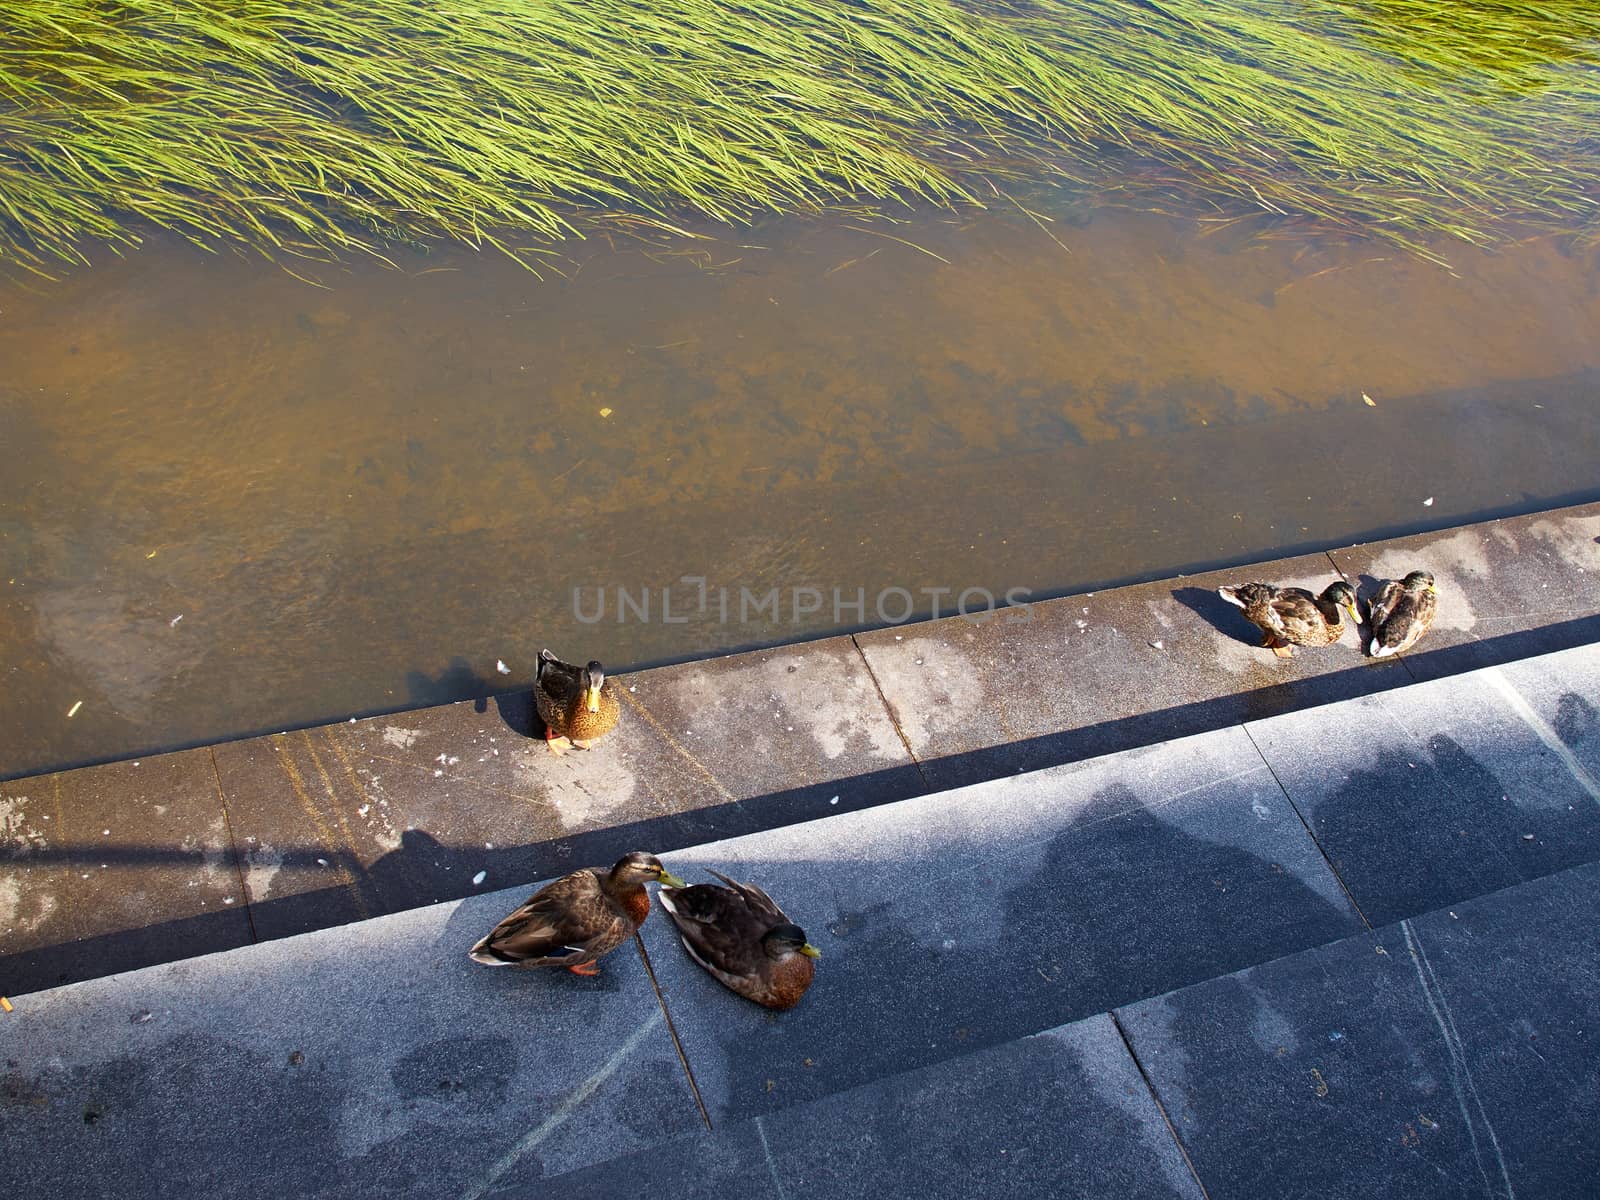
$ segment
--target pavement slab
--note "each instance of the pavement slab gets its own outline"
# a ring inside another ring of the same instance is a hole
[[[1202,1194],[1109,1015],[1082,1021],[722,1129],[689,1137],[550,1181],[542,1196],[617,1196],[629,1194],[643,1178],[662,1196],[778,1200],[799,1196],[820,1200],[875,1196],[958,1200],[1007,1196],[1111,1196],[1133,1200],[1201,1200]]]
[[[0,943],[0,979],[8,992],[25,992],[186,956],[250,944],[254,940],[210,751],[203,748],[2,785],[17,828],[10,832],[10,858],[0,896],[16,895],[14,919]]]
[[[74,912],[61,901],[67,891],[69,874],[65,852],[57,849],[57,826],[65,823],[57,798],[55,777],[46,776],[0,783],[0,994],[24,992],[55,985],[63,971],[61,960],[78,936]]]
[[[923,791],[921,779],[879,701],[869,673],[848,637],[768,653],[736,656],[614,678],[624,701],[622,723],[592,749],[556,756],[547,749],[526,693],[243,741],[217,747],[218,770],[242,848],[253,915],[261,937],[274,937],[429,903],[617,858],[630,849],[663,850],[835,810],[881,803]]]
[[[18,998],[0,1021],[0,1107],[7,1153],[0,1155],[0,1192],[10,1196],[143,1197],[475,1197],[503,1187],[515,1195],[544,1175],[560,1174],[704,1127],[641,961],[628,945],[604,960],[601,978],[484,968],[467,960],[466,947],[525,897],[519,889]]]
[[[674,872],[693,883],[706,865],[765,887],[823,952],[816,983],[795,1011],[774,1015],[729,993],[688,959],[666,919],[648,921],[643,935],[713,1122],[759,1115],[855,1086],[890,1072],[931,1064],[1365,928],[1244,731],[1235,728],[1101,759],[695,848],[666,857]]]
[[[1404,658],[1416,679],[1431,679],[1600,640],[1600,504],[1589,504],[1331,551],[1330,558],[1356,586],[1364,604],[1384,579],[1401,578],[1412,569],[1429,569],[1438,584],[1439,609],[1432,629]]]
[[[1589,865],[1121,1009],[1116,1015],[1211,1199],[1313,1195],[1331,1200],[1480,1196],[1571,1197],[1592,1195],[1600,1170],[1600,1000],[1594,986],[1600,963],[1594,930],[1600,919],[1600,865]]]
[[[1251,724],[1247,730],[1368,920],[1379,925],[1600,858],[1600,726],[1591,697],[1600,696],[1600,647],[1589,646]]]
[[[1300,649],[1292,660],[1279,659],[1260,645],[1261,632],[1215,593],[1218,586],[1257,579],[1319,591],[1339,578],[1327,555],[1315,555],[1050,601],[992,615],[985,621],[959,616],[855,637],[930,785],[940,789],[1104,754],[1411,682],[1411,676],[1393,660],[1366,659],[1353,632],[1331,648]]]
[[[220,801],[142,801],[124,762],[6,783],[28,803],[7,813],[10,841],[0,848],[0,964],[14,993],[172,956],[306,931],[542,877],[643,847],[661,852],[1301,710],[1538,646],[1600,640],[1600,505],[1587,505],[1360,548],[1032,604],[972,621],[959,617],[617,676],[626,708],[622,726],[591,751],[554,758],[542,744],[526,691],[220,745],[209,752]],[[1405,568],[1418,545],[1441,573],[1445,616],[1417,653],[1376,663],[1361,654],[1354,639],[1283,662],[1259,648],[1254,628],[1215,595],[1215,585],[1257,577],[1321,588],[1343,570]],[[77,848],[154,804],[190,814],[181,828],[166,816],[134,860],[65,860],[65,834],[44,828],[41,796],[81,796],[84,836],[70,835]],[[237,861],[248,918],[216,915],[227,894],[146,869],[168,853],[175,871],[197,860],[216,884],[224,850]],[[170,771],[178,793],[202,796],[199,751],[143,758],[144,773]],[[1552,730],[1591,720],[1593,687],[1565,687],[1544,719]],[[99,919],[118,910],[150,913],[148,935]],[[65,889],[105,898],[61,905]],[[1595,775],[1592,745],[1575,751]]]

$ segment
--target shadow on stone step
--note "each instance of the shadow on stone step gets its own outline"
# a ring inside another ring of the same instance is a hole
[[[1402,656],[1418,681],[1435,679],[1584,645],[1600,642],[1600,614],[1488,638],[1430,649],[1425,638],[1415,649]]]
[[[504,888],[528,886],[585,865],[608,864],[630,850],[668,851],[869,807],[906,797],[904,768],[897,767],[840,780],[827,781],[527,845],[488,848],[447,846],[420,830],[406,830],[399,847],[367,865],[348,852],[336,861],[324,850],[306,850],[287,857],[281,867],[348,878],[349,882],[255,902],[248,907],[256,929],[272,931],[264,940]],[[1065,764],[1409,684],[1410,673],[1357,668],[1028,739],[920,763],[930,792]],[[0,993],[13,995],[241,946],[237,908],[0,956]],[[1600,615],[1409,656],[1409,662],[1429,665],[1429,676],[1492,665],[1600,640]],[[30,864],[74,866],[81,860],[160,865],[193,860],[192,852],[96,843],[91,847],[58,846],[30,857]],[[533,718],[529,692],[490,696],[510,728],[528,728]]]

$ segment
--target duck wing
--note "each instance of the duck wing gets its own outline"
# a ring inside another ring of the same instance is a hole
[[[1330,624],[1317,604],[1315,595],[1303,589],[1288,587],[1278,589],[1269,606],[1272,615],[1276,618],[1277,630],[1287,640],[1298,643],[1308,638],[1324,636]]]
[[[472,959],[490,965],[541,965],[552,964],[575,965],[592,959],[621,943],[632,933],[632,924],[604,892],[595,870],[585,868],[551,883],[506,917],[469,951]]]
[[[1371,653],[1377,656],[1403,652],[1411,647],[1430,627],[1437,611],[1437,597],[1434,591],[1423,589],[1404,589],[1396,585],[1398,593],[1381,621],[1374,614]]]
[[[568,715],[581,699],[583,668],[562,661],[547,649],[541,649],[535,684],[535,708],[546,727],[558,733],[564,733]]]
[[[1378,591],[1369,602],[1368,609],[1370,624],[1375,630],[1384,624],[1403,592],[1402,585],[1397,580],[1386,580],[1380,587]]]
[[[790,919],[772,899],[757,885],[740,882],[707,867],[708,873],[714,876],[740,897],[752,911],[770,919],[769,926],[790,923]]]
[[[676,927],[686,950],[699,964],[728,985],[759,978],[769,960],[761,941],[774,924],[785,923],[770,916],[776,908],[763,892],[730,882],[731,888],[701,883],[680,889],[662,888],[657,894]],[[761,899],[752,905],[750,891],[758,892]]]

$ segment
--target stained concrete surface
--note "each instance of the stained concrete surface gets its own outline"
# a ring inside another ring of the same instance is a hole
[[[549,1181],[540,1190],[545,1197],[630,1195],[644,1179],[662,1196],[779,1200],[799,1196],[823,1200],[870,1196],[948,1198],[1023,1196],[1112,1196],[1129,1200],[1200,1200],[1202,1194],[1110,1017],[1101,1015],[929,1067],[898,1074],[815,1102],[675,1141]]]
[[[259,936],[272,937],[468,894],[479,871],[489,888],[556,874],[591,861],[612,861],[626,851],[688,844],[836,809],[838,796],[851,808],[898,799],[922,790],[921,781],[850,639],[672,667],[614,680],[625,711],[618,729],[587,750],[552,755],[526,695],[472,702],[217,746],[218,773],[239,841]]]
[[[9,917],[0,923],[8,958],[0,978],[13,990],[44,986],[251,943],[253,936],[238,865],[209,750],[200,749],[0,785],[6,812],[5,878],[0,878],[0,898]],[[13,946],[29,956],[12,967]]]
[[[0,1190],[12,1196],[427,1197],[474,1196],[572,1170],[703,1126],[643,967],[631,944],[603,960],[600,979],[484,968],[467,960],[466,947],[523,897],[503,892],[23,997],[0,1022],[0,1112],[7,1150],[0,1158]]]
[[[1097,760],[713,844],[666,857],[675,874],[694,882],[705,865],[765,887],[822,952],[817,981],[798,1008],[778,1018],[726,991],[687,957],[667,921],[649,922],[643,934],[713,1121],[764,1114],[901,1069],[929,1064],[1364,928],[1293,809],[1242,730],[1230,729]]]
[[[1330,557],[1367,599],[1382,579],[1400,578],[1413,569],[1429,569],[1437,581],[1439,606],[1434,625],[1423,641],[1407,654],[1407,665],[1417,679],[1429,679],[1561,649],[1600,637],[1600,505],[1593,504],[1331,551]]]
[[[1339,578],[1325,554],[1123,588],[1038,605],[979,623],[959,616],[921,625],[860,634],[857,640],[911,748],[934,788],[944,788],[1107,752],[1406,683],[1412,679],[1399,662],[1366,659],[1353,632],[1331,647],[1299,650],[1292,660],[1279,659],[1261,646],[1261,632],[1216,594],[1217,586],[1260,578],[1319,591]]]
[[[1407,682],[1425,660],[1438,670],[1459,660],[1506,662],[1525,644],[1555,647],[1600,637],[1600,605],[1593,559],[1600,505],[1589,505],[1395,542],[1394,566],[1437,565],[1445,591],[1440,627],[1400,663],[1364,660],[1355,637],[1284,663],[1254,645],[1254,630],[1212,591],[1216,583],[1254,577],[1319,586],[1384,550],[1383,545],[1035,604],[1025,625],[1002,613],[978,627],[960,618],[648,671],[618,679],[627,701],[623,725],[593,751],[556,760],[538,742],[528,694],[521,693],[220,745],[209,750],[221,803],[181,804],[152,827],[156,848],[128,839],[125,871],[110,857],[93,859],[91,877],[141,900],[147,933],[92,920],[119,907],[115,895],[88,907],[92,929],[62,904],[72,877],[56,853],[38,798],[63,791],[91,841],[103,828],[128,829],[130,805],[143,805],[123,763],[9,782],[0,897],[0,976],[12,994],[256,938],[274,937],[550,875],[635,848],[672,849],[1266,717]],[[155,873],[152,888],[131,877],[164,854],[220,880],[219,814],[249,913],[242,923],[213,891]],[[199,781],[207,773],[177,755],[147,757],[139,770]],[[1565,728],[1584,719],[1580,693],[1552,717]]]
[[[1600,647],[1589,646],[1251,724],[1246,727],[1369,922],[1381,924],[1600,858],[1600,731],[1594,699],[1600,696]]]
[[[1328,1196],[1496,1194],[1569,1196],[1597,1167],[1586,1134],[1597,1115],[1593,925],[1600,912],[1600,865],[1581,866],[1368,933],[1294,805],[1293,745],[1254,724],[682,850],[667,861],[690,879],[706,864],[765,885],[824,951],[816,984],[792,1013],[770,1014],[730,994],[687,958],[659,912],[643,928],[662,998],[629,947],[605,959],[599,980],[477,967],[464,949],[527,894],[517,888],[26,996],[0,1018],[0,1116],[7,1137],[0,1186],[13,1194],[266,1196],[572,1194],[613,1186],[629,1161],[765,1194],[850,1195],[858,1177],[985,1195],[1064,1180],[1121,1194],[1191,1195],[1134,1076],[1146,1073],[1210,1197],[1298,1194],[1326,1175]],[[1597,748],[1587,709],[1597,652],[1586,648],[1316,710],[1325,723],[1382,702],[1399,721],[1443,720],[1476,761],[1515,764],[1529,797],[1557,798],[1558,769],[1580,787]],[[709,1137],[661,1010],[665,1003],[714,1129]],[[1113,1009],[1138,1064],[1121,1056],[1105,1011]],[[907,1169],[880,1150],[929,1143]],[[1512,711],[1462,702],[1487,687]]]
[[[1600,961],[1594,930],[1600,919],[1600,866],[1589,865],[1121,1009],[1118,1019],[1212,1199],[1312,1195],[1337,1200],[1485,1197],[1562,1198],[1592,1195],[1600,1170],[1600,1047],[1600,1002],[1594,986]]]

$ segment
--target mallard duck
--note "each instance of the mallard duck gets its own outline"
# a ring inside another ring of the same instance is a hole
[[[1408,573],[1402,581],[1386,580],[1369,604],[1369,618],[1373,634],[1369,646],[1369,653],[1376,658],[1403,652],[1411,648],[1430,627],[1436,615],[1438,603],[1434,577],[1427,571],[1418,570]]]
[[[1272,649],[1278,657],[1293,657],[1292,645],[1321,646],[1337,642],[1345,630],[1340,606],[1349,611],[1356,626],[1361,622],[1354,590],[1345,581],[1335,581],[1317,597],[1305,589],[1254,582],[1234,587],[1219,587],[1217,592],[1224,600],[1242,609],[1249,620],[1264,631],[1263,645]]]
[[[708,871],[726,886],[704,884],[663,888],[659,894],[661,903],[674,921],[688,955],[716,979],[741,996],[771,1009],[786,1010],[795,1006],[811,984],[819,952],[760,887],[736,881],[715,871]]]
[[[627,941],[649,915],[650,900],[644,884],[651,881],[682,888],[683,882],[668,872],[654,855],[631,851],[607,871],[597,867],[579,869],[543,887],[473,946],[468,955],[476,962],[491,966],[563,966],[577,975],[592,976],[599,974],[595,961]]]
[[[595,740],[612,730],[620,719],[620,705],[614,690],[609,686],[600,661],[591,661],[583,668],[559,660],[549,649],[542,649],[536,675],[535,704],[538,714],[545,726],[547,744],[554,754],[561,755],[568,744],[587,750]]]

